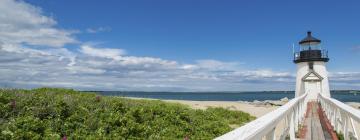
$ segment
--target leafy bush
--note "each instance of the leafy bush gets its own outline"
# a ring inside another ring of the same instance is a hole
[[[187,106],[173,103],[167,103],[156,100],[136,100],[117,97],[103,97],[94,93],[90,93],[80,92],[68,89],[41,88],[31,90],[9,89],[0,89],[0,139],[60,139],[65,137],[68,139],[164,139],[182,139],[186,138],[195,139],[211,139],[221,135],[231,130],[230,125],[241,125],[254,119],[255,118],[246,113],[237,111],[231,111],[221,108],[210,108],[206,110],[197,110],[191,109]]]

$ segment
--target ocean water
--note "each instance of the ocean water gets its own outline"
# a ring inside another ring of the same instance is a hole
[[[261,101],[266,100],[278,100],[285,97],[290,98],[288,99],[294,98],[294,91],[280,91],[248,92],[134,92],[112,91],[98,91],[97,93],[101,94],[105,96],[115,96],[130,97],[149,98],[160,99],[183,100],[208,101],[252,101],[257,100]],[[357,94],[351,93],[348,91],[333,91],[331,94],[333,98],[337,99],[343,102],[360,102],[360,93]]]

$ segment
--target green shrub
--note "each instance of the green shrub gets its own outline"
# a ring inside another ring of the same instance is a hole
[[[63,137],[70,139],[182,139],[186,137],[193,139],[212,139],[234,129],[229,125],[235,125],[239,126],[254,119],[255,118],[246,113],[238,111],[232,111],[221,108],[210,108],[206,110],[197,110],[191,109],[187,106],[173,103],[167,103],[156,100],[136,100],[117,97],[105,97],[92,93],[79,92],[70,89],[46,88],[41,88],[32,90],[10,89],[0,89],[0,139],[60,139]]]
[[[337,136],[338,139],[340,140],[344,140],[344,135],[340,132],[335,132]]]

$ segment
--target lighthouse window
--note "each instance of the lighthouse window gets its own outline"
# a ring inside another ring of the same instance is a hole
[[[312,70],[313,70],[313,62],[309,62],[308,65],[309,65],[309,69]]]

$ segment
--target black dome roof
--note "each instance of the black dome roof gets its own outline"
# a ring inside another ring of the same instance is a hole
[[[320,44],[321,42],[322,41],[316,38],[311,35],[311,31],[308,31],[307,33],[307,37],[300,41],[299,44],[303,46],[316,45]]]

